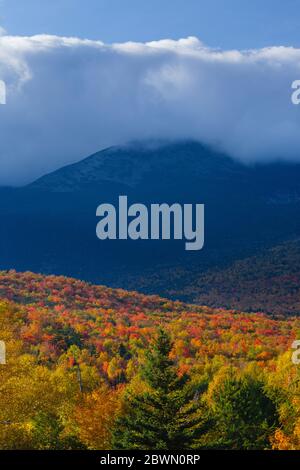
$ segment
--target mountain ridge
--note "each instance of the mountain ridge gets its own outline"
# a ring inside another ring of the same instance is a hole
[[[176,144],[163,144],[152,147],[139,144],[111,147],[104,149],[89,156],[76,163],[65,166],[40,178],[26,187],[31,189],[56,190],[78,190],[82,185],[86,186],[89,183],[93,185],[103,181],[125,184],[130,187],[137,187],[148,173],[156,172],[161,167],[167,166],[170,171],[174,160],[181,170],[185,163],[187,168],[193,164],[198,176],[206,176],[213,170],[216,178],[218,167],[215,162],[218,158],[219,170],[219,176],[223,170],[242,173],[244,166],[224,154],[216,152],[201,144],[194,142],[181,142]],[[208,165],[210,157],[214,163],[213,168]],[[201,164],[197,166],[197,158]]]
[[[172,299],[183,298],[188,302],[196,298],[192,290],[194,279],[190,282],[190,276],[202,277],[208,271],[224,270],[236,261],[253,256],[291,239],[300,237],[300,164],[276,163],[247,166],[195,142],[179,142],[170,144],[147,146],[137,144],[103,150],[81,161],[50,174],[23,188],[2,190],[0,201],[0,249],[1,269],[12,269],[69,276],[100,284],[105,284],[113,287],[132,288],[132,279],[137,280],[133,290],[144,291],[143,276],[157,274],[160,278],[156,294],[168,294]],[[152,240],[113,240],[99,241],[96,236],[96,209],[100,203],[110,203],[117,206],[119,195],[128,195],[129,204],[137,202],[147,205],[154,203],[203,203],[205,207],[205,240],[203,250],[193,254],[185,252],[182,241]],[[185,273],[184,277],[179,277],[174,290],[170,285],[170,269]],[[217,296],[215,302],[223,298]]]

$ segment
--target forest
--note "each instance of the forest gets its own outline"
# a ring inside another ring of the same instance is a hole
[[[0,340],[6,344],[6,364],[0,364],[0,449],[9,449],[260,449],[289,450],[300,449],[300,368],[292,362],[292,343],[300,337],[300,318],[296,316],[270,315],[260,312],[252,313],[192,305],[152,296],[94,285],[62,276],[45,276],[28,272],[2,271],[0,275]]]
[[[229,262],[222,266],[216,266],[206,270],[196,263],[185,266],[175,266],[171,267],[163,266],[158,271],[149,270],[141,275],[129,275],[127,284],[130,289],[138,285],[140,290],[147,294],[154,292],[172,299],[177,298],[197,304],[206,305],[212,307],[239,310],[246,312],[262,312],[272,315],[289,315],[296,316],[300,314],[300,238],[294,238],[278,245],[258,250],[256,254]]]

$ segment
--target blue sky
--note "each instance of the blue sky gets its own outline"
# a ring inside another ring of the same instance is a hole
[[[0,0],[0,23],[11,35],[30,35],[42,33],[100,39],[105,42],[142,41],[165,38],[177,39],[181,37],[196,36],[211,47],[230,48],[257,48],[272,45],[291,45],[300,47],[300,0],[294,0],[101,0]]]

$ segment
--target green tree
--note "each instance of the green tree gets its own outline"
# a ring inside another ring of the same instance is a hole
[[[60,450],[64,449],[73,450],[84,449],[85,447],[78,439],[76,436],[68,435],[64,435],[64,428],[59,419],[55,414],[41,412],[36,415],[32,421],[32,427],[33,425],[32,434],[33,444],[35,449],[48,450]]]
[[[113,433],[113,448],[118,449],[179,449],[190,448],[201,434],[205,432],[207,423],[202,412],[198,397],[187,376],[178,376],[176,365],[169,357],[172,346],[169,336],[163,329],[159,329],[158,334],[153,343],[152,348],[148,351],[145,364],[141,371],[141,376],[147,391],[134,394],[127,394],[124,413],[117,419]]]
[[[278,414],[274,402],[268,397],[263,383],[249,376],[238,378],[231,372],[215,389],[213,393],[214,407],[215,428],[213,433],[215,437],[215,441],[211,446],[215,448],[234,449],[265,449],[270,448],[270,438],[278,425]]]

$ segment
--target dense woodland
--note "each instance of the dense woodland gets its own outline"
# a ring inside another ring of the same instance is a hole
[[[300,315],[300,239],[294,239],[270,248],[260,250],[254,255],[228,263],[224,266],[216,266],[207,270],[197,264],[186,267],[162,267],[158,270],[146,272],[143,276],[129,276],[129,287],[134,288],[137,284],[144,293],[159,292],[164,296],[218,308],[241,310],[245,312],[262,312],[272,315]]]
[[[7,365],[0,365],[0,449],[156,449],[189,448],[260,449],[300,449],[300,366],[292,364],[292,342],[300,336],[300,318],[289,316],[271,317],[263,313],[250,313],[184,304],[152,296],[92,285],[65,277],[46,276],[11,271],[0,273],[0,339],[6,342]]]

